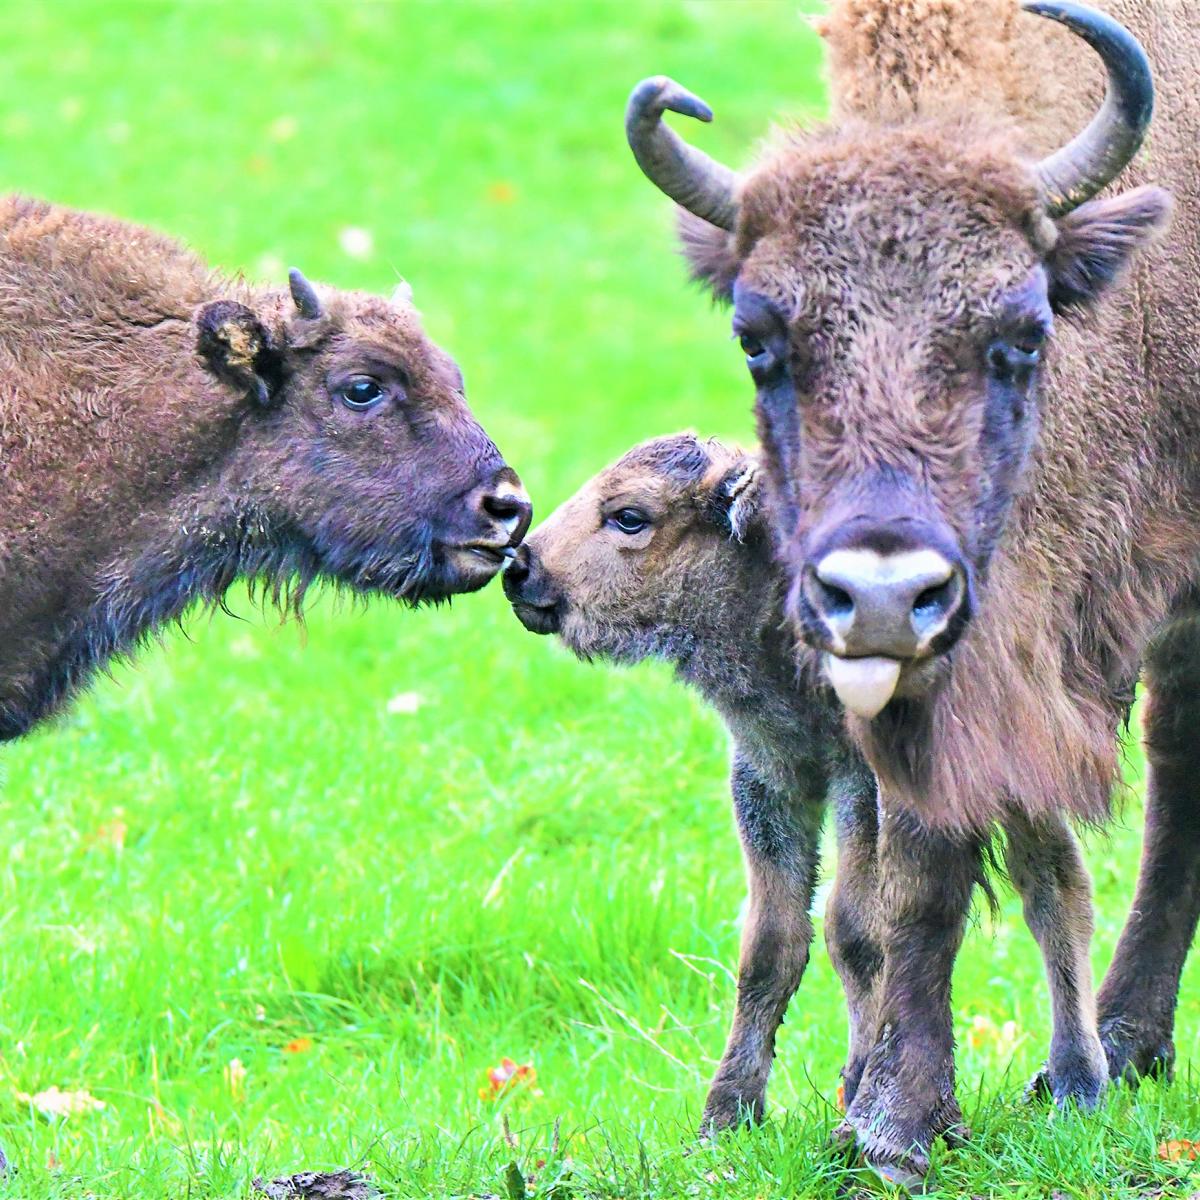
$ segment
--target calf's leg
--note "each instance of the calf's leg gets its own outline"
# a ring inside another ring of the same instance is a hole
[[[1035,821],[1015,813],[1003,822],[1007,836],[1005,859],[1011,881],[1022,898],[1025,920],[1042,952],[1051,997],[1053,1028],[1049,1060],[1030,1087],[1031,1094],[1048,1094],[1059,1104],[1071,1098],[1087,1109],[1095,1106],[1108,1079],[1107,1063],[1098,1032],[1089,953],[1093,927],[1090,880],[1076,839],[1061,817],[1048,817]]]
[[[843,985],[849,1017],[849,1043],[847,1060],[842,1072],[845,1105],[853,1103],[874,1039],[879,976],[884,962],[881,941],[877,865],[877,843],[879,834],[877,789],[874,778],[865,768],[862,773],[835,784],[833,791],[838,851],[837,877],[826,907],[824,926],[827,950]]]
[[[759,1121],[764,1113],[767,1080],[773,1060],[775,1035],[807,964],[812,934],[810,906],[818,868],[821,824],[824,807],[825,782],[814,773],[811,785],[790,796],[767,785],[744,759],[735,756],[732,777],[732,792],[749,885],[749,908],[742,935],[735,1012],[725,1051],[710,1087],[701,1124],[705,1133],[747,1120]]]
[[[855,1136],[867,1162],[888,1181],[917,1185],[928,1170],[930,1144],[938,1135],[959,1129],[962,1117],[954,1093],[954,1047],[951,1008],[951,973],[963,934],[973,888],[982,876],[979,840],[950,837],[925,831],[908,813],[891,811],[882,797],[878,864],[880,920],[884,953],[872,1045],[858,1088],[839,1132]]]
[[[1200,610],[1181,614],[1151,645],[1146,662],[1145,746],[1149,771],[1146,825],[1140,870],[1133,906],[1098,996],[1100,1031],[1112,1079],[1171,1073],[1174,1059],[1173,1028],[1181,974],[1200,914]]]

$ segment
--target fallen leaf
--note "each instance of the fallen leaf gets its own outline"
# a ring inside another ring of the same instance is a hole
[[[1200,1157],[1200,1142],[1186,1139],[1164,1141],[1157,1148],[1158,1157],[1165,1161],[1176,1162],[1184,1159],[1193,1160]]]
[[[394,696],[387,702],[386,711],[390,714],[399,714],[410,715],[416,713],[424,703],[420,694],[416,692],[402,692]]]
[[[123,852],[128,830],[127,824],[122,815],[118,815],[99,825],[89,838],[89,842],[93,845],[110,847],[119,854]]]
[[[39,1113],[46,1117],[57,1117],[92,1111],[100,1111],[106,1108],[106,1103],[94,1097],[85,1090],[62,1091],[56,1085],[48,1089],[32,1094],[19,1092],[15,1095],[19,1102],[32,1105]]]
[[[531,1095],[541,1096],[541,1091],[536,1087],[537,1077],[536,1069],[531,1063],[519,1064],[509,1057],[504,1057],[498,1066],[490,1068],[486,1071],[487,1085],[479,1089],[480,1099],[497,1099],[518,1089],[528,1089]]]

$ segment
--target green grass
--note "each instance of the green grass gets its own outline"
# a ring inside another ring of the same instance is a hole
[[[838,984],[820,949],[783,1030],[767,1127],[699,1151],[689,1141],[730,1012],[742,880],[725,794],[725,743],[718,722],[661,671],[587,668],[518,628],[496,588],[434,613],[315,605],[304,634],[240,606],[248,621],[203,618],[94,690],[65,720],[0,754],[0,1141],[21,1168],[3,1196],[246,1197],[252,1175],[353,1164],[395,1196],[498,1194],[512,1158],[537,1177],[538,1195],[569,1173],[572,1197],[831,1197],[869,1183],[825,1147],[846,1031]],[[714,129],[688,131],[725,159],[743,161],[772,116],[821,111],[817,42],[789,4],[573,0],[569,3],[94,3],[0,10],[0,169],[3,185],[143,221],[182,236],[221,266],[279,280],[293,262],[318,280],[382,290],[408,276],[432,331],[463,363],[473,404],[545,512],[635,439],[684,427],[748,439],[750,395],[722,316],[686,286],[669,242],[669,208],[637,174],[622,143],[621,110],[630,85],[663,70],[699,89],[719,112]],[[1119,1197],[1193,1188],[1154,1154],[1160,1138],[1200,1135],[1200,1110],[1186,1065],[1198,1048],[1196,973],[1184,983],[1178,1084],[1119,1095],[1097,1116],[1050,1115],[1015,1102],[1047,1043],[1047,995],[1035,949],[1010,898],[972,931],[955,980],[961,1095],[978,1137],[936,1164],[946,1194]],[[1131,804],[1123,828],[1091,845],[1100,911],[1095,963],[1106,963],[1132,892],[1141,813]],[[106,1108],[48,1123],[17,1096],[52,1086],[88,1089]],[[535,1064],[538,1082],[499,1105],[478,1097],[486,1069],[506,1055]],[[368,230],[374,250],[357,259],[340,248],[345,228]],[[417,712],[388,711],[402,693],[419,696]]]

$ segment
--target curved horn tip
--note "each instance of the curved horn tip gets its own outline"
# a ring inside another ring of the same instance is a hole
[[[313,286],[298,268],[291,268],[288,274],[290,292],[294,302],[301,316],[307,319],[315,319],[321,316],[322,310],[319,298]]]
[[[1125,169],[1140,149],[1151,121],[1154,107],[1154,82],[1148,57],[1136,37],[1117,20],[1086,5],[1066,0],[1022,0],[1023,11],[1058,22],[1090,45],[1103,62],[1108,76],[1107,99],[1088,127],[1070,143],[1037,165],[1047,211],[1054,217],[1062,216],[1096,195]]]
[[[632,91],[626,108],[630,120],[656,120],[667,110],[707,123],[712,122],[714,115],[710,105],[668,76],[659,75],[642,80]]]

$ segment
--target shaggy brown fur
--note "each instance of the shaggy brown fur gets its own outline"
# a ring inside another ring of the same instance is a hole
[[[771,553],[771,531],[760,504],[760,473],[754,457],[686,434],[645,442],[592,480],[533,532],[504,576],[505,590],[524,625],[538,633],[556,633],[576,654],[628,663],[652,656],[665,659],[722,714],[733,740],[732,794],[750,891],[732,1030],[705,1107],[705,1126],[727,1126],[743,1115],[761,1118],[777,1028],[805,970],[812,930],[809,917],[824,809],[832,802],[837,818],[839,870],[826,915],[826,939],[848,997],[851,1047],[843,1074],[847,1101],[854,1101],[875,1037],[882,1000],[883,941],[906,923],[913,897],[894,895],[895,879],[879,875],[878,854],[894,858],[899,844],[907,845],[929,887],[970,890],[979,877],[978,841],[921,834],[912,839],[909,825],[885,815],[881,831],[873,777],[848,742],[830,689],[795,675],[796,639],[784,616],[785,576]],[[1024,899],[1027,919],[1044,952],[1054,1007],[1054,1038],[1044,1086],[1058,1098],[1093,1104],[1107,1076],[1091,997],[1089,881],[1073,839],[1063,823],[1035,831],[1015,812],[1005,819],[1008,868]],[[952,1092],[944,1079],[935,1082],[957,1121]],[[925,948],[916,945],[908,960],[914,963]]]
[[[1054,222],[1043,213],[1030,166],[1035,156],[1066,143],[1095,109],[1103,89],[1097,60],[1077,38],[1018,9],[1017,0],[837,0],[827,21],[836,120],[829,128],[787,134],[742,183],[740,220],[733,236],[686,219],[684,240],[696,274],[738,301],[739,330],[756,351],[760,423],[786,559],[799,582],[818,540],[857,511],[915,514],[950,530],[973,577],[973,618],[950,655],[905,669],[898,696],[874,721],[850,720],[850,731],[881,779],[886,809],[950,831],[985,829],[1010,802],[1021,805],[1036,828],[1065,810],[1092,820],[1107,815],[1118,733],[1148,644],[1191,649],[1192,595],[1200,559],[1200,176],[1200,26],[1183,0],[1109,0],[1098,5],[1127,24],[1149,50],[1158,83],[1158,112],[1148,152],[1123,176],[1122,187],[1153,180],[1171,187],[1177,211],[1166,237],[1167,197],[1152,187],[1097,198]],[[1186,667],[1153,660],[1148,684],[1183,710],[1169,721],[1154,700],[1150,826],[1138,908],[1101,995],[1101,1022],[1114,1075],[1168,1059],[1175,986],[1200,905],[1200,839],[1195,838],[1196,772],[1173,731],[1200,718]],[[905,849],[887,867],[925,940],[886,944],[884,1007],[865,1080],[847,1118],[873,1162],[901,1164],[907,1139],[921,1160],[932,1136],[946,1125],[945,1104],[927,1089],[929,1074],[953,1078],[947,983],[966,893],[929,893]],[[998,337],[1005,346],[1045,343],[1041,366],[1018,381],[999,379],[980,358]],[[1187,900],[1170,914],[1169,892],[1182,887]],[[805,620],[800,588],[792,612]]]
[[[178,244],[142,228],[20,197],[0,200],[0,740],[17,736],[62,706],[91,673],[199,600],[218,604],[236,577],[249,577],[282,603],[296,603],[314,577],[418,603],[484,585],[526,528],[530,510],[518,483],[463,401],[461,375],[449,356],[427,340],[411,305],[297,284],[297,297],[220,278]]]

